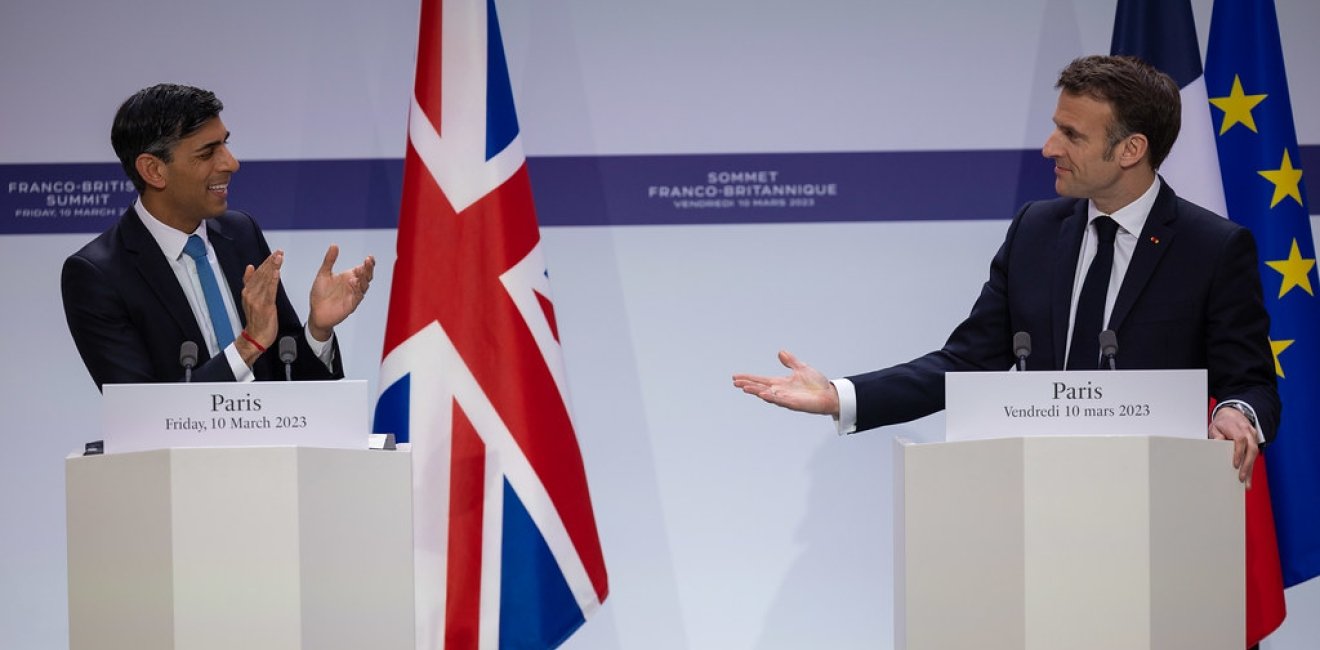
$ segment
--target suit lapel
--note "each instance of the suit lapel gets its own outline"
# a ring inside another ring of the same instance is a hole
[[[241,324],[246,327],[246,315],[243,308],[242,295],[243,285],[243,275],[246,268],[246,264],[239,252],[235,241],[216,219],[207,220],[208,237],[223,273],[236,309]]]
[[[1055,245],[1056,252],[1052,291],[1052,317],[1054,368],[1060,369],[1064,368],[1073,289],[1083,234],[1087,223],[1087,200],[1077,200],[1073,213],[1062,220]]]
[[[1115,302],[1107,328],[1117,332],[1153,274],[1165,252],[1171,244],[1176,232],[1173,223],[1176,219],[1175,193],[1164,182],[1139,236],[1138,241]]]
[[[199,342],[205,340],[191,308],[170,263],[135,211],[131,207],[121,221],[121,241],[125,250],[132,254],[133,263],[144,282],[156,296],[166,311],[179,327],[185,339]],[[201,345],[201,354],[206,355],[206,345]]]

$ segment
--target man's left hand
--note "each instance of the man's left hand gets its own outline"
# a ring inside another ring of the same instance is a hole
[[[1256,459],[1259,454],[1258,435],[1246,416],[1235,408],[1220,408],[1214,415],[1207,434],[1210,439],[1230,440],[1234,442],[1233,465],[1239,472],[1239,479],[1249,490],[1251,486],[1252,470]]]
[[[373,276],[375,263],[374,257],[368,256],[361,265],[337,274],[332,271],[339,253],[339,246],[331,244],[314,279],[310,294],[310,312],[308,324],[311,335],[318,341],[329,340],[334,328],[354,312],[365,296]]]

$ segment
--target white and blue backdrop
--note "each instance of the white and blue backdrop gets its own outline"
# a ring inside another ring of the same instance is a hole
[[[578,431],[612,589],[604,606],[565,647],[577,649],[884,648],[892,644],[891,437],[941,437],[942,417],[840,439],[826,420],[773,409],[731,388],[733,371],[778,372],[775,351],[785,347],[834,377],[902,361],[938,346],[970,306],[1013,210],[1024,200],[1052,195],[1051,173],[1036,151],[1051,128],[1056,71],[1077,55],[1109,52],[1114,3],[1087,0],[773,1],[505,0],[498,7],[551,277]],[[254,213],[287,256],[285,276],[291,297],[305,295],[322,250],[337,241],[348,259],[378,256],[377,288],[390,285],[418,17],[415,0],[234,0],[224,3],[7,0],[0,9],[0,288],[0,647],[39,650],[67,645],[63,457],[97,434],[99,399],[65,328],[58,287],[60,263],[131,203],[107,140],[117,104],[136,89],[165,80],[216,90],[242,166],[231,187],[231,205]],[[1313,204],[1320,184],[1320,2],[1277,0],[1306,187]],[[380,288],[339,332],[349,377],[377,381],[388,293]],[[1289,618],[1264,647],[1274,650],[1314,649],[1320,634],[1320,580],[1289,590]],[[1193,1],[1201,45],[1207,43],[1210,1]]]

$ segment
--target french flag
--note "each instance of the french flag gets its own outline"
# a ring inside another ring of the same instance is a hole
[[[1180,88],[1182,111],[1181,129],[1174,147],[1158,171],[1179,196],[1224,217],[1227,213],[1201,56],[1190,0],[1118,0],[1110,54],[1137,56],[1173,78]]]
[[[608,581],[584,468],[571,417],[558,333],[494,0],[422,0],[414,94],[410,112],[397,249],[386,330],[374,429],[410,443],[413,456],[417,648],[554,648],[568,638],[606,600]]]

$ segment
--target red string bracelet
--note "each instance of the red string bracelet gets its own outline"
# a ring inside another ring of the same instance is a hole
[[[244,330],[242,330],[241,333],[242,338],[249,342],[259,350],[259,352],[264,354],[267,350],[267,348],[263,346],[256,340]]]

